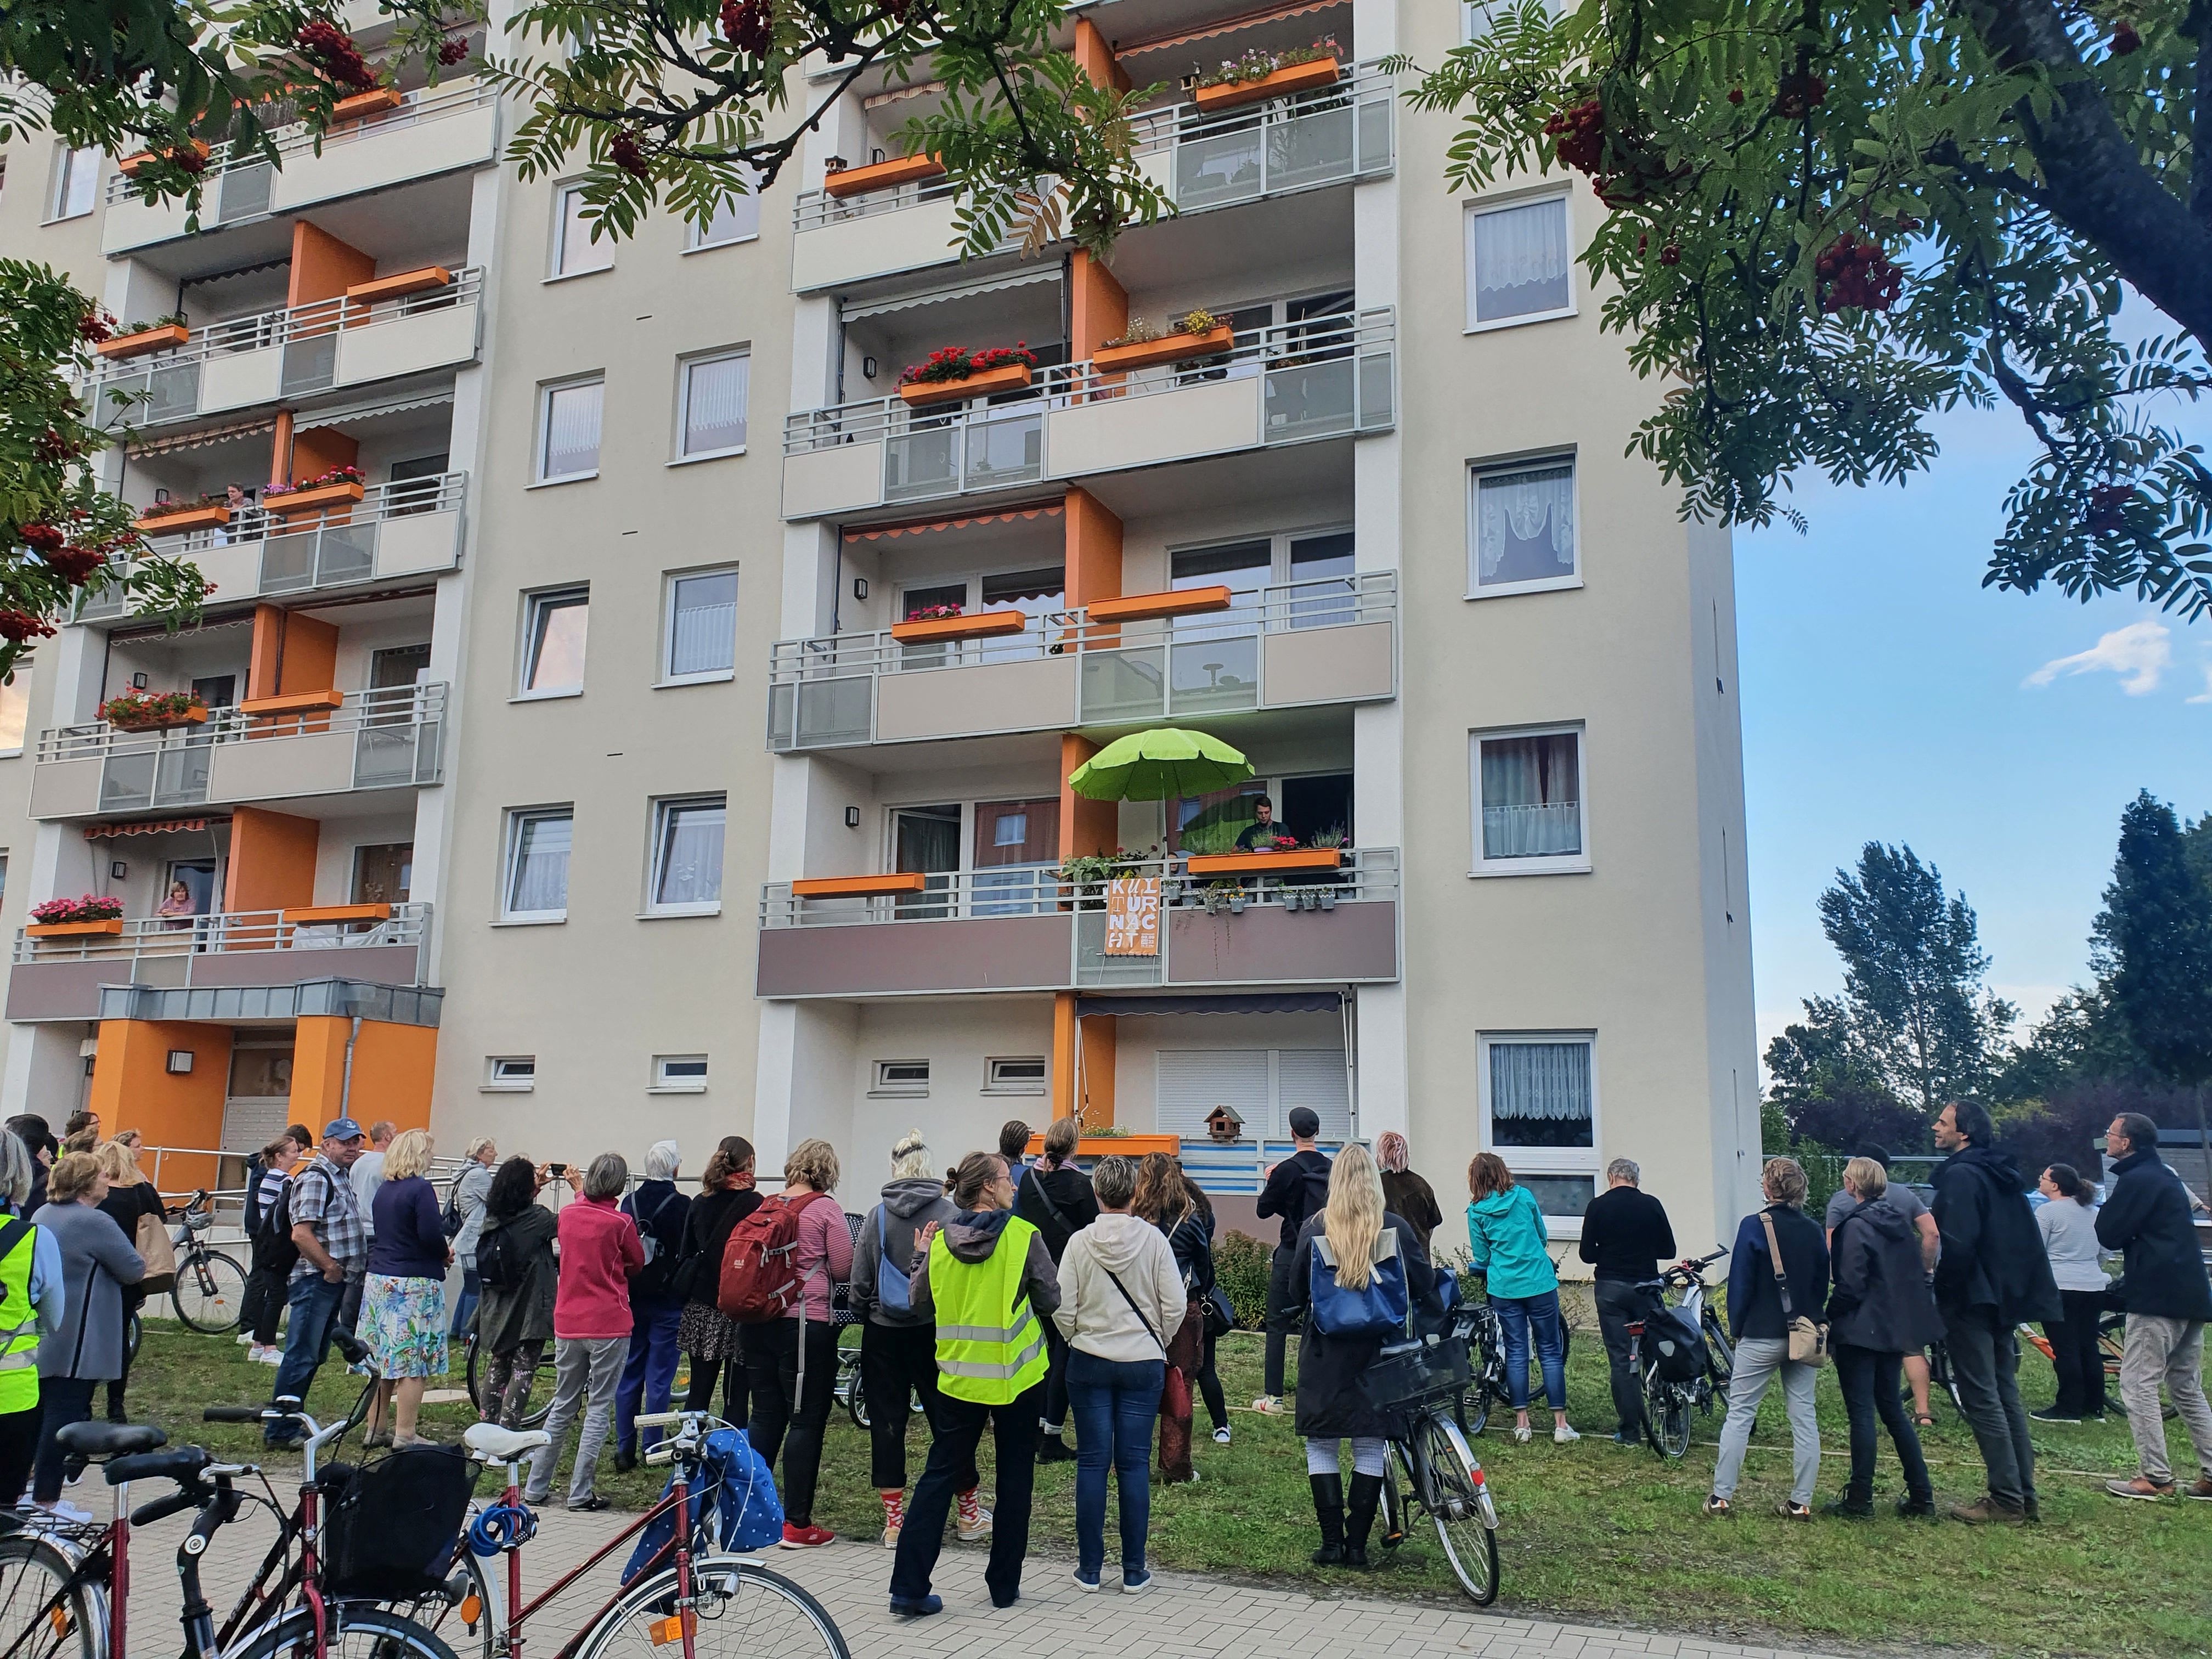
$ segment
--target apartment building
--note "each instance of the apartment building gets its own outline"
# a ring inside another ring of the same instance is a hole
[[[659,218],[632,242],[592,243],[563,179],[523,182],[495,161],[507,112],[469,81],[402,94],[276,172],[218,164],[200,231],[27,142],[14,147],[0,207],[8,247],[69,264],[123,317],[185,314],[189,336],[102,368],[143,400],[111,481],[144,508],[257,483],[256,501],[165,528],[218,586],[198,629],[89,614],[46,644],[16,690],[23,753],[0,762],[11,908],[89,890],[125,898],[116,928],[16,937],[3,1104],[98,1103],[174,1146],[247,1146],[272,1122],[348,1107],[556,1158],[744,1132],[772,1164],[805,1134],[839,1145],[857,1204],[895,1136],[918,1123],[949,1162],[1008,1119],[1079,1114],[1132,1146],[1176,1146],[1236,1225],[1302,1104],[1334,1141],[1400,1129],[1443,1193],[1480,1148],[1503,1152],[1569,1239],[1607,1158],[1635,1157],[1692,1242],[1750,1192],[1758,1127],[1729,538],[1679,520],[1672,494],[1623,447],[1648,400],[1570,256],[1596,210],[1576,181],[1524,177],[1471,201],[1440,182],[1449,120],[1408,113],[1380,60],[1454,45],[1454,9],[1381,0],[1255,9],[1220,0],[1108,0],[1070,11],[1065,41],[1094,77],[1165,87],[1140,124],[1140,161],[1178,209],[1098,260],[1072,248],[957,259],[947,189],[892,136],[937,90],[865,78],[834,101],[784,179],[704,230]],[[1160,725],[1204,730],[1249,757],[1249,781],[1165,801],[1086,799],[1067,777],[1113,738]],[[1021,344],[1033,362],[975,384],[902,389],[901,370],[940,348]],[[136,685],[201,692],[207,720],[154,733],[96,721],[102,700]],[[1263,88],[1194,88],[1199,67],[1325,38],[1335,53]],[[1063,862],[1125,853],[1109,872],[1158,882],[1148,929]]]

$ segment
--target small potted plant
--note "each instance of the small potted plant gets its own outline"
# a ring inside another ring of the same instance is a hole
[[[1200,111],[1210,112],[1332,85],[1341,76],[1340,49],[1333,38],[1325,37],[1309,46],[1272,53],[1254,50],[1194,76],[1193,94]]]
[[[123,325],[122,331],[94,344],[94,349],[100,357],[112,361],[131,358],[160,350],[181,347],[188,342],[191,331],[185,314],[179,311],[146,321],[133,320]]]
[[[1227,320],[1204,308],[1195,308],[1176,318],[1164,332],[1139,317],[1124,334],[1104,343],[1091,355],[1092,368],[1102,374],[1182,362],[1228,352],[1233,344],[1232,327]]]
[[[898,386],[899,396],[910,406],[921,406],[1023,389],[1029,386],[1036,359],[1023,341],[1012,347],[992,347],[972,352],[958,345],[940,348],[921,363],[908,365],[902,371]]]
[[[206,704],[195,693],[186,690],[156,692],[133,690],[122,692],[100,704],[97,714],[116,730],[128,732],[166,732],[204,724],[209,716]]]
[[[361,501],[365,493],[365,474],[360,467],[348,465],[337,466],[307,480],[294,480],[282,490],[272,490],[264,496],[263,508],[276,516],[289,516]]]
[[[122,929],[123,906],[119,897],[88,894],[74,899],[55,898],[32,909],[33,922],[25,929],[30,937],[62,937],[100,934],[119,934]]]

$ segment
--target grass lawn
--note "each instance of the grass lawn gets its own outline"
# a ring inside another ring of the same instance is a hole
[[[2212,1503],[2125,1503],[2101,1492],[2102,1478],[2135,1468],[2126,1425],[2035,1425],[2044,1523],[2019,1531],[1899,1520],[1887,1510],[1901,1481],[1885,1441],[1876,1480],[1881,1519],[1790,1524],[1770,1512],[1789,1482],[1788,1436],[1774,1395],[1765,1405],[1733,1518],[1707,1522],[1696,1509],[1710,1475],[1719,1416],[1697,1421],[1692,1450],[1679,1466],[1600,1438],[1613,1427],[1602,1354],[1594,1332],[1580,1333],[1571,1353],[1570,1401],[1573,1420],[1589,1437],[1577,1445],[1512,1444],[1497,1419],[1476,1443],[1503,1513],[1501,1613],[1614,1622],[1791,1645],[2111,1655],[2212,1653]],[[1233,1411],[1234,1443],[1214,1445],[1200,1408],[1196,1485],[1153,1492],[1153,1565],[1169,1568],[1391,1595],[1457,1595],[1432,1531],[1420,1530],[1376,1572],[1322,1571],[1305,1560],[1316,1540],[1302,1448],[1288,1421]],[[265,1398],[271,1369],[246,1364],[236,1345],[152,1324],[131,1386],[132,1415],[163,1423],[173,1438],[252,1456],[255,1431],[198,1421],[200,1404]],[[829,1435],[817,1521],[860,1537],[880,1528],[879,1502],[868,1486],[866,1439],[839,1411]],[[1945,1401],[1924,1439],[1942,1500],[1971,1500],[1983,1484],[1972,1437]],[[1072,1464],[1040,1468],[1032,1536],[1040,1552],[1073,1555]],[[1223,1380],[1233,1407],[1258,1394],[1261,1339],[1239,1332],[1221,1345]],[[1830,1371],[1819,1396],[1826,1463],[1820,1499],[1840,1492],[1845,1417]],[[658,1473],[614,1476],[610,1461],[600,1490],[623,1504],[641,1507],[661,1485]],[[310,1407],[335,1416],[354,1396],[343,1370],[325,1366]],[[2022,1365],[2022,1392],[2032,1408],[2053,1397],[2050,1365],[2032,1351]],[[453,1439],[473,1415],[465,1405],[428,1407],[426,1432]],[[2167,1425],[2176,1467],[2189,1466],[2186,1437]],[[919,1474],[927,1436],[915,1425],[909,1481]]]

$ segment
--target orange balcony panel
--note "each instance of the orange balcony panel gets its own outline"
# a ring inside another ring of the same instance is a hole
[[[124,921],[118,917],[88,921],[27,925],[24,930],[27,937],[52,938],[101,935],[120,935]]]
[[[1193,96],[1200,112],[1210,112],[1332,85],[1340,77],[1340,67],[1334,58],[1326,58],[1279,70],[1258,80],[1197,88]]]
[[[110,338],[94,344],[94,352],[102,358],[112,360],[125,359],[155,351],[184,346],[189,341],[190,331],[184,324],[168,324]]]
[[[823,187],[825,195],[840,198],[944,176],[947,169],[935,156],[917,155],[896,158],[861,167],[847,168],[826,174]]]
[[[336,100],[332,106],[330,118],[332,125],[382,113],[398,107],[404,100],[403,94],[397,88],[383,87]]]
[[[355,303],[369,304],[394,299],[449,286],[453,279],[449,269],[433,265],[397,273],[346,287],[343,298]]]
[[[229,520],[229,508],[223,505],[211,505],[163,514],[143,514],[134,520],[133,529],[143,533],[173,533],[226,526]]]
[[[1266,874],[1338,869],[1341,862],[1341,848],[1334,848],[1297,849],[1286,852],[1256,852],[1192,855],[1188,861],[1188,873],[1194,877]]]
[[[919,894],[926,891],[926,877],[921,872],[888,872],[859,877],[810,878],[791,883],[792,894],[798,897],[863,897]]]
[[[978,372],[961,380],[908,383],[899,386],[899,397],[910,406],[921,406],[1024,389],[1031,384],[1031,370],[1028,364],[1017,363]]]
[[[262,505],[266,512],[286,517],[360,502],[364,497],[364,486],[359,483],[344,483],[265,495]]]
[[[1230,608],[1232,591],[1223,584],[1200,588],[1135,595],[1094,601],[1085,609],[1088,618],[1097,623],[1116,623],[1212,612]]]
[[[285,908],[282,913],[283,922],[294,925],[321,924],[361,921],[386,921],[391,916],[391,905],[380,902]]]
[[[996,636],[1022,632],[1029,623],[1026,614],[1018,610],[1003,610],[956,616],[919,619],[894,623],[890,630],[893,638],[902,643],[932,642]]]
[[[321,714],[337,709],[343,705],[343,692],[334,688],[242,700],[239,705],[240,712],[250,716],[264,717]]]
[[[1097,348],[1091,356],[1092,368],[1100,374],[1115,373],[1225,353],[1233,348],[1233,329],[1225,322],[1200,333],[1179,333],[1149,341]]]

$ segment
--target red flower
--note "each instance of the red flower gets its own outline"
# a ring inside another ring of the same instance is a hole
[[[37,637],[52,635],[57,630],[39,616],[16,609],[0,609],[0,637],[18,643]]]
[[[18,534],[22,543],[45,556],[58,550],[64,544],[64,533],[53,526],[41,523],[21,526]]]

